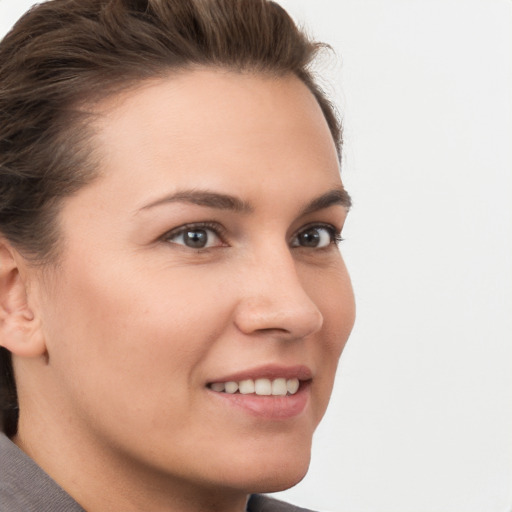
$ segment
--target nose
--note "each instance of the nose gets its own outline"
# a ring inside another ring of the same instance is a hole
[[[304,338],[313,334],[320,330],[323,324],[323,317],[321,311],[305,290],[298,274],[293,258],[287,249],[285,254],[253,262],[249,267],[245,269],[240,291],[241,295],[235,313],[235,324],[244,334],[266,333],[280,339],[287,340],[296,340]]]

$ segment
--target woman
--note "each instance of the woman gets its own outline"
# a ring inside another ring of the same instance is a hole
[[[297,484],[308,470],[312,434],[327,407],[338,360],[354,322],[354,303],[350,281],[337,246],[351,200],[339,179],[340,129],[335,113],[307,70],[320,45],[307,40],[279,5],[262,0],[51,0],[30,10],[0,44],[0,241],[0,302],[4,403],[0,495],[4,510],[224,511],[300,510],[255,494],[281,490]]]

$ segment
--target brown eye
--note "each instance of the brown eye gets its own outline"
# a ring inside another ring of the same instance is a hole
[[[206,227],[184,227],[184,228],[168,235],[165,239],[168,242],[179,245],[182,245],[192,249],[202,249],[219,246],[223,245],[222,241],[214,229]]]
[[[335,243],[338,239],[334,228],[326,226],[309,226],[298,233],[294,238],[291,245],[294,247],[317,248],[323,248],[328,247],[331,243]]]
[[[208,241],[208,234],[206,230],[187,230],[183,235],[183,241],[186,246],[193,248],[203,248],[207,245]]]

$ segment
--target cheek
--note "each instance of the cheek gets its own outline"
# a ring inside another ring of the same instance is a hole
[[[338,365],[339,359],[353,327],[355,318],[355,304],[353,291],[348,273],[344,265],[340,263],[333,267],[330,272],[318,273],[305,278],[304,282],[310,296],[322,313],[324,321],[321,335],[319,340],[313,340],[313,348],[316,352],[318,364],[319,377],[317,381],[316,417],[319,421],[325,412],[330,398]]]
[[[47,337],[50,362],[59,379],[64,380],[72,399],[94,400],[101,395],[105,410],[109,407],[124,417],[127,410],[144,409],[149,416],[157,415],[163,404],[178,404],[187,399],[183,392],[197,378],[196,370],[208,355],[213,340],[229,320],[230,305],[226,296],[216,296],[215,300],[210,300],[217,282],[212,279],[197,279],[188,271],[134,271],[133,266],[128,272],[118,261],[118,265],[105,265],[105,272],[98,266],[88,272],[74,268],[65,275],[70,276],[48,302],[52,309],[48,314]]]
[[[323,329],[324,335],[322,339],[325,353],[330,357],[335,356],[339,357],[354,325],[355,317],[355,301],[351,281],[343,261],[339,260],[336,264],[323,272],[308,272],[303,277],[303,284],[309,295],[323,315]]]

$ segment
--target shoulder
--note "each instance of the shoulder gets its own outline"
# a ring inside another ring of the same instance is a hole
[[[7,437],[0,432],[0,501],[2,505],[1,512],[46,512],[83,512],[82,508],[64,491],[31,459],[22,451]]]
[[[257,495],[252,495],[249,501],[247,509],[248,512],[313,512],[313,511],[295,506],[263,495],[255,494]]]

